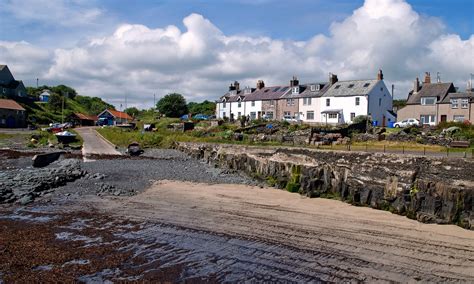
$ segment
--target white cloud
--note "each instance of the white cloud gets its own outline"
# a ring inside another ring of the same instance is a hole
[[[26,67],[15,60],[36,61],[44,63],[44,78],[59,83],[70,84],[86,95],[100,96],[118,106],[127,94],[129,104],[141,107],[151,107],[154,92],[159,96],[171,92],[182,92],[189,100],[216,99],[223,94],[231,81],[238,80],[244,85],[255,85],[257,79],[264,79],[267,85],[287,84],[292,75],[298,76],[302,82],[327,80],[327,72],[337,73],[340,80],[374,78],[379,68],[383,69],[388,85],[395,83],[398,97],[406,96],[414,78],[425,71],[441,72],[443,79],[453,81],[462,88],[469,73],[474,71],[473,53],[474,35],[463,41],[458,35],[446,34],[443,23],[439,19],[423,16],[415,12],[409,4],[401,0],[366,0],[363,6],[356,10],[342,22],[332,23],[329,36],[318,34],[308,40],[299,42],[261,37],[226,35],[201,15],[191,14],[183,20],[185,31],[173,25],[155,29],[140,25],[125,24],[118,27],[114,33],[78,44],[72,48],[57,49],[49,53],[33,47],[28,52],[6,47],[8,56],[0,53],[0,62]],[[45,53],[51,59],[53,63],[49,65]]]

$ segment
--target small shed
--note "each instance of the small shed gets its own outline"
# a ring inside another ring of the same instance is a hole
[[[43,91],[39,96],[39,100],[42,102],[49,102],[49,99],[51,95],[51,91],[47,90],[43,90]]]
[[[80,113],[74,113],[74,121],[76,125],[85,126],[94,126],[96,123],[98,119],[97,116],[93,116]]]
[[[106,109],[98,115],[98,118],[99,124],[104,125],[116,125],[125,124],[129,123],[133,121],[132,117],[126,113],[114,110],[112,110]]]

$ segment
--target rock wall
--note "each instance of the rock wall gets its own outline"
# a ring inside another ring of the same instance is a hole
[[[369,206],[373,208],[385,210],[427,223],[454,224],[470,229],[474,229],[474,160],[433,158],[376,153],[341,152],[294,148],[270,148],[190,143],[178,143],[176,148],[192,156],[219,167],[242,171],[255,178],[266,181],[270,185],[311,197],[336,198],[360,206]]]

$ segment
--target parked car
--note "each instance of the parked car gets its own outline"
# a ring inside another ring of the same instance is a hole
[[[414,118],[410,118],[405,120],[404,120],[394,123],[394,127],[397,128],[402,128],[407,127],[413,125],[419,126],[420,124],[419,120],[418,120]]]
[[[197,114],[193,116],[193,119],[198,120],[208,120],[209,118],[209,116],[202,114]]]
[[[292,122],[296,122],[300,121],[300,119],[293,116],[285,115],[283,118],[284,121]]]
[[[183,115],[179,118],[182,120],[189,120],[189,115],[187,114]]]

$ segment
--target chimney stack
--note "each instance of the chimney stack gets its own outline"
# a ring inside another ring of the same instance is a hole
[[[383,73],[381,69],[379,69],[379,71],[377,75],[377,80],[383,80]]]
[[[418,93],[418,92],[420,89],[420,84],[419,79],[417,76],[416,79],[414,83],[413,93],[414,91],[414,93]]]
[[[238,81],[235,81],[234,84],[235,90],[237,91],[241,90],[239,88],[240,85]]]
[[[261,89],[262,89],[266,86],[265,85],[263,80],[259,80],[258,79],[257,84],[256,86],[258,90]]]
[[[425,72],[424,84],[430,84],[431,82],[430,72]]]
[[[298,80],[294,75],[291,81],[290,79],[290,87],[298,86],[299,85],[299,81]]]
[[[338,78],[336,74],[329,73],[329,81],[330,85],[332,85],[336,83],[337,81],[338,83]]]
[[[232,91],[236,90],[235,89],[235,86],[231,83],[229,87],[229,92]]]

